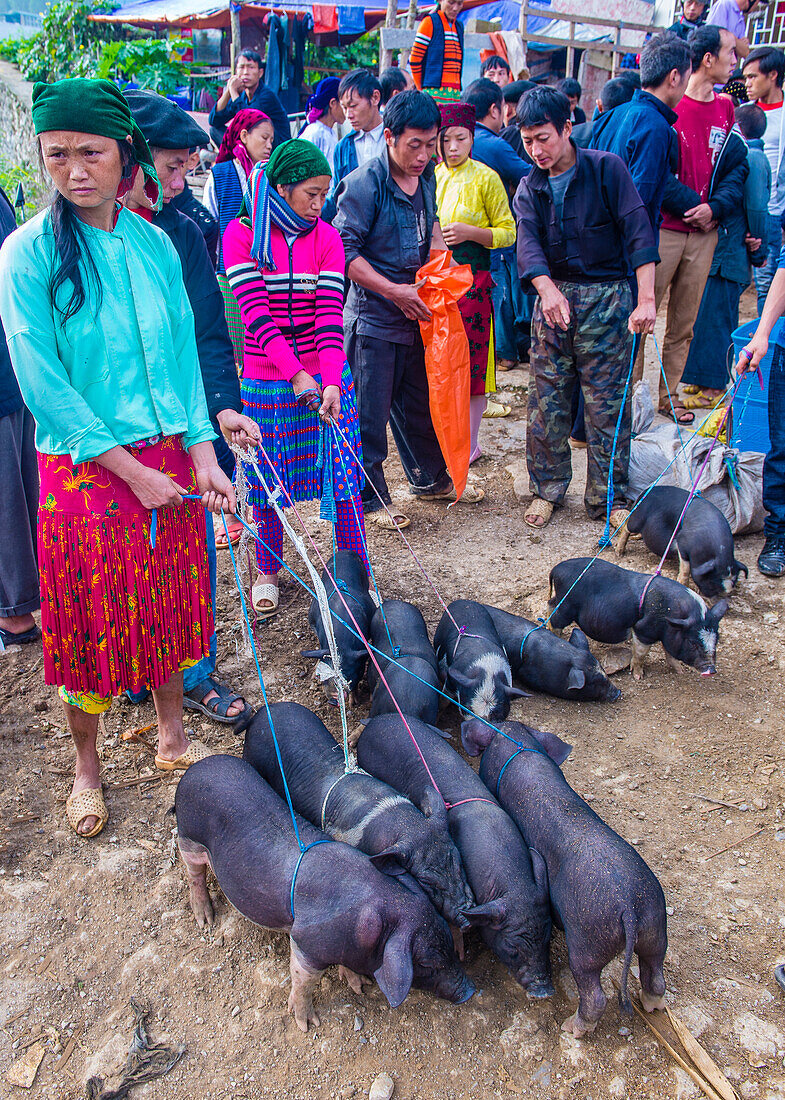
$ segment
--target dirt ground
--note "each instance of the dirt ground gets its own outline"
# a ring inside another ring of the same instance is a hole
[[[144,750],[121,741],[122,732],[153,721],[152,707],[114,706],[103,728],[104,783],[111,819],[102,836],[79,841],[66,825],[64,806],[74,759],[54,690],[43,685],[40,647],[16,648],[0,661],[0,765],[3,775],[0,862],[0,1097],[77,1098],[92,1072],[105,1077],[123,1064],[133,1029],[132,999],[149,1007],[152,1038],[186,1047],[185,1056],[168,1075],[134,1090],[134,1100],[364,1097],[379,1071],[393,1076],[396,1098],[689,1098],[699,1093],[639,1019],[622,1016],[611,990],[621,960],[605,971],[610,1004],[595,1034],[579,1042],[559,1031],[576,998],[561,934],[556,932],[553,951],[556,997],[532,1002],[476,939],[469,939],[467,969],[479,991],[465,1006],[452,1006],[416,991],[394,1012],[375,986],[361,999],[328,973],[316,997],[323,1024],[303,1036],[287,1013],[288,943],[286,936],[254,928],[217,895],[218,924],[212,935],[200,934],[190,914],[182,869],[172,858],[174,780],[160,779]],[[761,536],[738,539],[737,556],[751,567],[721,627],[717,677],[676,676],[653,650],[643,682],[618,674],[624,697],[616,704],[573,704],[538,696],[514,702],[513,717],[558,733],[575,746],[564,773],[607,822],[636,846],[663,883],[669,908],[668,1001],[729,1075],[743,1100],[785,1099],[785,1025],[782,994],[772,979],[773,966],[785,958],[782,855],[785,850],[785,755],[782,750],[785,588],[754,570]],[[585,459],[576,456],[576,476],[565,507],[541,535],[528,531],[505,466],[523,454],[525,378],[519,375],[503,383],[515,409],[510,419],[483,423],[484,454],[475,476],[488,495],[479,507],[409,504],[412,542],[445,599],[471,596],[532,617],[544,611],[549,569],[562,558],[591,552],[601,526],[587,521],[581,504]],[[298,650],[308,646],[307,596],[284,584],[280,617],[259,632],[262,664],[271,700],[296,699],[314,708],[337,734],[337,713],[325,705]],[[434,629],[441,609],[399,539],[372,530],[369,546],[384,595],[415,600]],[[224,558],[220,586],[219,671],[256,704],[261,700],[251,660],[240,646],[238,599]],[[45,1056],[29,1093],[6,1083],[6,1068],[40,1037]],[[196,720],[195,734],[222,751],[240,753],[241,741],[220,727]],[[640,543],[630,543],[627,565],[650,570],[656,563]],[[326,528],[311,514],[310,526],[327,549]],[[399,467],[390,461],[397,492],[404,499]],[[444,720],[455,731],[458,712],[451,708]]]

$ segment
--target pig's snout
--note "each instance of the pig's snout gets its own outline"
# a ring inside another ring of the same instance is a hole
[[[716,669],[714,665],[709,665],[709,666],[700,670],[700,674],[705,677],[712,676],[716,674]]]
[[[526,992],[529,997],[539,999],[544,999],[553,996],[555,991],[553,985],[548,981],[534,981],[526,987]]]

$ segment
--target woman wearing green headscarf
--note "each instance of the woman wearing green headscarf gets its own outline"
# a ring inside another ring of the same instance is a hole
[[[228,279],[239,305],[245,332],[244,370],[241,387],[244,411],[260,425],[264,473],[272,485],[281,487],[283,504],[322,497],[334,519],[336,548],[355,550],[365,560],[365,535],[360,490],[363,484],[360,441],[352,378],[344,355],[342,322],[345,266],[344,246],[337,231],[319,218],[331,183],[330,167],[324,155],[310,142],[295,139],[276,147],[265,168],[256,167],[247,183],[242,214],[225,229],[222,246]],[[256,476],[249,471],[248,478],[255,522],[266,547],[257,542],[258,578],[252,589],[253,604],[262,618],[275,614],[278,606],[278,573],[282,551],[282,528]],[[332,420],[338,426],[323,433],[322,423]]]
[[[76,776],[66,808],[70,824],[81,837],[95,836],[109,819],[101,788],[96,741],[99,716],[121,691],[152,688],[159,730],[156,764],[162,771],[185,767],[210,751],[186,737],[182,722],[182,670],[205,656],[212,629],[203,504],[214,511],[234,508],[233,488],[216,463],[194,336],[194,325],[176,252],[165,234],[117,203],[141,169],[151,210],[160,207],[161,193],[150,152],[119,90],[110,81],[73,79],[33,87],[33,118],[42,160],[57,190],[51,205],[12,235],[0,258],[0,311],[14,369],[26,402],[35,419],[41,485],[38,532],[45,679],[58,686],[76,748]],[[184,501],[189,492],[202,500]]]

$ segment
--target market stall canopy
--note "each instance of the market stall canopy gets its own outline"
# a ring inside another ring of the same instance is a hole
[[[122,23],[146,27],[167,26],[203,29],[228,28],[230,24],[229,4],[218,5],[215,0],[132,0],[121,4],[111,12],[93,14],[90,18],[96,21]],[[309,14],[314,16],[314,9],[327,6],[314,5],[303,0],[286,0],[285,4],[272,6],[254,3],[241,3],[238,8],[241,22],[250,19],[260,21],[271,12],[284,12],[289,16]],[[333,10],[352,9],[355,20],[361,12],[364,19],[366,31],[375,28],[386,16],[387,6],[379,0],[370,6],[362,0],[344,0],[340,5],[329,5]],[[408,3],[403,0],[399,0],[399,9],[402,13],[408,10]]]

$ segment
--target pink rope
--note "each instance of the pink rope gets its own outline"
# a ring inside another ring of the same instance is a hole
[[[498,804],[486,798],[473,797],[460,800],[454,803],[445,803],[446,809],[450,810],[464,804],[475,802],[480,802],[489,804],[496,807]]]
[[[447,615],[455,627],[460,631],[461,629],[451,613],[425,568],[402,530],[396,522],[394,515],[373,484],[368,482],[376,496],[389,516],[424,577]],[[338,425],[333,422],[333,427],[338,432],[353,458],[360,465],[360,461],[347,438]]]
[[[680,526],[688,509],[698,490],[698,486],[709,461],[712,452],[726,423],[732,407],[732,401],[741,381],[741,376],[736,382],[729,396],[729,400],[702,465],[690,489],[687,499],[664,551],[656,570],[645,585],[639,605],[639,612],[642,611],[648,589],[655,578],[661,575],[663,566],[671,549]]]
[[[335,578],[331,573],[317,545],[311,536],[305,524],[264,447],[260,444],[257,449],[264,457],[280,489],[296,516],[313,550],[333,584],[343,606],[353,625],[356,634],[367,650],[381,681],[387,690],[410,737],[432,785],[442,799],[445,807],[449,807],[429,767],[405,716],[392,692],[376,657],[369,643],[363,634]]]

